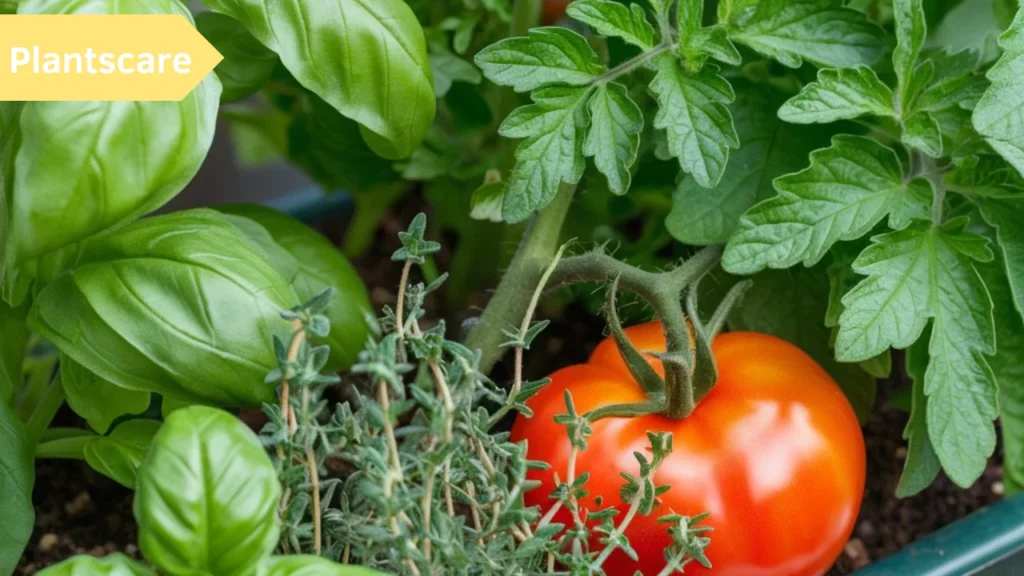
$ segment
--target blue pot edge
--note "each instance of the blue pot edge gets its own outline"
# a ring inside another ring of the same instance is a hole
[[[1024,549],[1024,494],[1020,494],[979,510],[856,572],[854,576],[963,576],[992,565]],[[352,199],[345,191],[327,192],[316,186],[309,186],[269,201],[267,205],[306,222],[343,215],[352,210]]]

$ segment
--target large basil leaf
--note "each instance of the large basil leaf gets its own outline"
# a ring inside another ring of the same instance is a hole
[[[139,473],[134,509],[139,528],[139,545],[144,555],[164,573],[172,576],[201,575],[233,576],[247,574],[276,546],[279,536],[277,513],[280,488],[274,467],[255,434],[231,414],[214,408],[195,406],[174,411],[157,434]]]
[[[383,576],[383,573],[367,568],[336,563],[320,557],[308,555],[290,555],[288,556],[274,556],[266,559],[260,567],[259,576]]]
[[[220,208],[224,211],[251,219],[267,230],[277,244],[287,251],[298,261],[299,271],[292,281],[292,285],[300,301],[307,301],[328,286],[335,288],[336,292],[325,314],[331,323],[331,331],[325,342],[330,346],[331,353],[326,370],[335,370],[351,366],[365,343],[369,330],[365,317],[372,310],[366,289],[355,269],[338,249],[322,235],[297,220],[275,210],[260,205],[231,205]]]
[[[0,301],[0,347],[0,404],[6,404],[22,381],[22,367],[28,339],[28,331],[24,319],[24,310],[12,308],[4,302]]]
[[[261,42],[279,55],[284,65],[302,85],[314,92],[343,114],[361,124],[364,139],[377,153],[390,158],[408,157],[423,139],[433,120],[436,105],[424,34],[412,10],[401,0],[280,0],[273,2],[262,0],[205,0],[210,9],[237,18]]]
[[[196,26],[199,31],[224,58],[214,69],[223,86],[221,101],[227,103],[239,101],[259,91],[269,79],[278,61],[277,55],[265,47],[248,32],[240,22],[228,16],[212,12],[202,12],[195,17]]]
[[[4,284],[6,273],[8,253],[10,249],[9,236],[9,227],[10,209],[8,205],[7,193],[11,188],[13,180],[13,164],[17,149],[20,145],[20,115],[23,104],[12,102],[0,102],[0,284]]]
[[[240,229],[213,210],[193,210],[144,220],[88,241],[72,270],[57,277],[37,296],[29,316],[30,326],[91,372],[119,387],[140,391],[156,392],[175,398],[213,404],[257,406],[274,398],[273,386],[264,384],[264,378],[276,365],[271,338],[291,328],[278,314],[299,304],[293,290]]]
[[[151,395],[147,392],[121,388],[94,374],[65,354],[61,354],[60,363],[61,380],[67,403],[78,415],[85,419],[91,428],[101,434],[106,433],[115,419],[124,415],[139,414],[145,411],[150,403]]]
[[[135,488],[139,468],[155,436],[162,424],[157,420],[139,419],[125,422],[116,427],[110,435],[96,438],[84,446],[84,455],[87,463],[95,470],[128,488]]]
[[[34,523],[34,511],[31,500],[34,477],[33,449],[26,438],[23,426],[15,414],[8,406],[6,402],[0,402],[0,518],[0,574],[12,574],[22,554],[31,534]]]
[[[196,173],[212,142],[221,89],[220,81],[212,73],[180,102],[26,102],[20,117],[21,141],[14,164],[10,207],[9,256],[18,264],[154,210],[178,194]],[[51,0],[25,0],[18,11],[22,14],[175,14],[191,20],[190,12],[177,0],[143,0],[132,2],[100,0],[73,3]]]
[[[115,553],[102,558],[85,555],[76,556],[38,572],[36,576],[156,576],[155,572],[143,564],[123,554]]]

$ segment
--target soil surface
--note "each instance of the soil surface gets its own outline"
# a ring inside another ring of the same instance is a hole
[[[894,495],[906,454],[902,433],[908,415],[883,401],[900,382],[885,382],[880,384],[879,405],[865,429],[868,457],[867,486],[862,507],[853,535],[829,575],[846,575],[1002,497],[1001,467],[993,463],[973,487],[964,491],[942,476],[930,488],[913,498],[898,500]],[[73,461],[40,461],[33,498],[37,513],[35,532],[16,575],[28,575],[77,553],[103,555],[116,550],[137,558],[136,529],[131,510],[131,492],[89,469],[85,463]],[[541,375],[561,365],[584,360],[601,337],[603,325],[599,319],[572,307],[561,312],[543,311],[542,315],[553,321],[543,336],[544,346],[536,346],[527,357],[526,374]],[[390,253],[398,247],[395,236],[413,214],[394,214],[386,219],[371,254],[356,264],[371,290],[371,298],[376,306],[392,303],[400,271],[390,261]],[[451,259],[444,251],[436,257],[442,271]],[[444,314],[442,302],[428,303],[432,312]],[[493,377],[500,382],[508,368],[499,366]],[[449,326],[456,326],[465,318],[451,317]],[[478,306],[486,296],[476,299]]]

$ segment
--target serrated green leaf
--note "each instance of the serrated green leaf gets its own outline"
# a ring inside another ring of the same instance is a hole
[[[148,407],[151,400],[151,393],[121,388],[95,375],[66,355],[62,353],[60,363],[61,382],[68,405],[80,416],[85,419],[91,428],[101,434],[105,434],[115,419],[125,415],[142,414]]]
[[[518,222],[526,219],[535,211],[544,207],[553,199],[562,183],[576,184],[582,176],[584,168],[583,137],[589,122],[586,105],[592,90],[584,87],[550,87],[535,92],[532,96],[534,104],[516,109],[504,121],[499,130],[501,136],[526,139],[516,149],[517,163],[509,177],[502,208],[503,218],[508,222]]]
[[[797,267],[785,270],[766,270],[753,277],[754,284],[730,315],[729,324],[732,329],[756,331],[774,335],[793,343],[811,356],[835,379],[849,399],[860,421],[865,423],[875,405],[876,380],[857,364],[837,362],[830,343],[830,330],[822,321],[825,316],[829,298],[829,280],[824,267],[820,265],[812,268]]]
[[[904,120],[901,141],[908,146],[922,151],[934,158],[942,157],[942,136],[938,122],[932,115],[926,112],[919,112]]]
[[[994,304],[994,314],[997,319],[996,326],[997,352],[989,361],[999,389],[999,407],[1003,444],[1003,477],[1007,494],[1018,493],[1024,486],[1024,323],[1016,309],[1011,288],[1006,276],[1004,264],[999,257],[995,262],[978,266]]]
[[[1006,274],[1015,305],[1018,311],[1024,312],[1024,197],[1016,199],[986,199],[981,202],[982,214],[989,223],[997,229],[998,244],[1002,255],[1001,261],[1004,263]]]
[[[608,83],[598,87],[589,101],[590,119],[590,127],[583,147],[584,155],[594,158],[595,165],[599,171],[607,177],[609,188],[615,194],[625,194],[630,187],[631,177],[630,169],[635,161],[644,125],[643,113],[637,105],[630,97],[625,86],[617,83]]]
[[[736,67],[742,63],[742,57],[737,48],[728,37],[728,32],[724,26],[716,25],[699,30],[696,39],[694,46],[716,60]]]
[[[851,361],[867,359],[891,347],[904,348],[917,341],[930,317],[933,323],[929,344],[930,361],[925,376],[925,390],[929,406],[927,421],[929,436],[944,470],[959,485],[968,486],[980,475],[995,446],[995,431],[991,421],[997,416],[995,380],[984,355],[994,352],[994,333],[991,300],[973,262],[992,260],[992,254],[984,238],[965,231],[966,218],[956,218],[937,228],[926,222],[915,224],[904,230],[875,237],[872,244],[854,263],[854,271],[868,276],[844,297],[845,310],[841,316],[836,348],[838,358]]]
[[[937,476],[941,466],[928,435],[927,422],[927,397],[925,393],[925,373],[929,362],[927,333],[906,351],[906,371],[912,380],[912,389],[910,418],[903,432],[903,438],[908,441],[907,454],[900,480],[895,492],[897,498],[904,498],[915,495],[929,486]]]
[[[984,200],[1007,200],[1024,199],[1024,177],[1001,157],[993,154],[973,155],[957,159],[952,168],[944,175],[944,182],[948,189]],[[1010,208],[1008,212],[1013,213],[1016,209]]]
[[[897,230],[905,228],[914,220],[929,220],[934,194],[934,190],[930,181],[924,178],[919,177],[908,183],[904,192],[897,195],[891,205],[888,224],[890,228]]]
[[[901,100],[904,106],[908,106],[911,100],[910,81],[917,63],[919,55],[927,36],[927,27],[924,10],[922,6],[922,0],[893,0],[893,15],[896,26],[897,45],[893,54],[893,66],[897,76]]]
[[[794,123],[825,123],[843,119],[852,119],[863,115],[882,116],[895,116],[892,91],[881,81],[873,70],[865,66],[855,68],[843,69],[823,69],[818,72],[817,81],[804,86],[800,93],[789,100],[779,109],[778,114],[782,120]]]
[[[697,73],[688,73],[681,68],[679,61],[666,55],[656,63],[658,71],[650,87],[657,97],[659,109],[654,121],[654,127],[667,130],[669,151],[674,156],[678,158],[684,171],[692,175],[701,186],[708,188],[718,185],[728,161],[730,148],[739,148],[739,142],[727,104],[731,103],[735,97],[731,85],[709,66]]]
[[[722,179],[713,189],[702,188],[692,176],[681,178],[673,196],[672,210],[665,220],[667,229],[679,241],[693,245],[706,245],[726,242],[738,225],[740,216],[757,202],[776,195],[772,182],[778,176],[798,171],[807,165],[808,155],[812,150],[828,145],[830,130],[815,126],[799,126],[781,122],[776,113],[784,97],[761,85],[738,85],[736,100],[729,106],[741,145],[730,157]]]
[[[884,32],[868,20],[862,12],[842,7],[840,2],[833,0],[761,0],[757,2],[745,2],[727,15],[730,38],[795,69],[805,60],[822,67],[846,68],[875,62],[884,50]]]
[[[125,422],[117,426],[109,436],[100,436],[84,446],[84,456],[90,467],[130,489],[134,489],[139,468],[146,455],[154,436],[162,424],[156,420],[139,419]]]
[[[566,10],[568,16],[578,21],[589,25],[599,34],[606,36],[616,36],[631,44],[646,50],[654,47],[655,37],[654,29],[648,21],[643,7],[638,4],[632,4],[628,6],[612,0],[576,0],[570,4]]]
[[[582,36],[565,28],[556,27],[532,28],[526,37],[508,38],[485,48],[476,55],[475,61],[488,79],[497,84],[508,86],[519,92],[530,91],[549,84],[564,84],[579,86],[591,83],[605,68],[594,51]]]
[[[894,199],[906,191],[899,160],[894,151],[872,140],[857,136],[841,135],[833,138],[833,146],[811,153],[811,166],[803,171],[776,179],[774,184],[780,195],[755,206],[742,217],[739,230],[730,241],[723,256],[723,267],[734,274],[750,274],[766,267],[785,268],[802,261],[807,267],[818,262],[836,241],[856,239],[864,235],[888,214]]]
[[[1000,37],[999,44],[1005,52],[986,75],[992,84],[979,101],[975,108],[972,120],[975,128],[991,146],[1020,172],[1024,173],[1024,73],[1024,10],[1019,10],[1010,28]]]

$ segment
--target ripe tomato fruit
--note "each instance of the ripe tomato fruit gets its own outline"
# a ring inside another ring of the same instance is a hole
[[[728,333],[717,337],[712,346],[720,374],[716,386],[686,419],[672,420],[660,415],[603,419],[594,423],[588,449],[577,458],[577,474],[589,472],[588,496],[579,503],[584,510],[616,505],[620,522],[627,508],[618,495],[623,482],[618,472],[639,473],[633,452],[649,450],[646,431],[668,431],[674,435],[674,449],[655,474],[656,484],[671,486],[651,516],[637,516],[625,531],[640,560],[636,563],[617,550],[604,566],[607,574],[657,574],[665,565],[663,550],[671,542],[665,526],[655,519],[671,512],[691,516],[710,511],[706,524],[713,527],[707,552],[715,576],[806,576],[823,574],[839,555],[852,530],[861,503],[865,479],[865,446],[857,418],[843,393],[827,373],[800,349],[775,337],[754,333]],[[526,494],[527,504],[550,508],[555,473],[565,480],[570,446],[563,427],[554,423],[553,416],[565,412],[563,393],[569,389],[579,414],[605,405],[641,402],[647,399],[619,356],[615,342],[608,338],[597,347],[587,364],[570,366],[553,373],[551,383],[527,403],[535,413],[531,420],[520,416],[513,425],[512,440],[528,440],[528,458],[550,463],[550,470],[530,472],[542,485]],[[659,322],[627,328],[626,334],[639,350],[664,351],[665,342]],[[686,567],[687,575],[708,573],[693,562]],[[572,524],[564,508],[555,521]]]
[[[568,4],[573,0],[544,0],[543,5],[542,21],[546,26],[554,23],[564,15]]]

